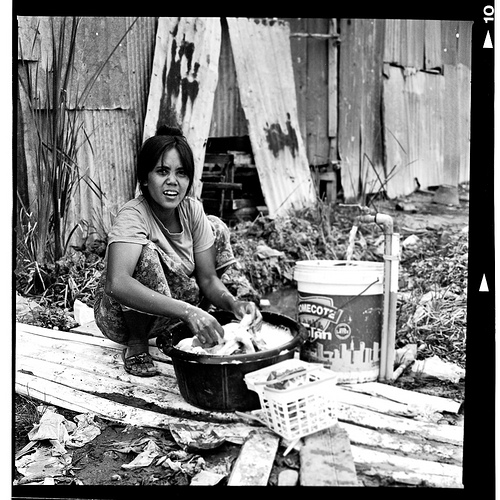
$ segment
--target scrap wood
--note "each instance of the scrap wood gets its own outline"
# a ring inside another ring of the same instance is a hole
[[[32,341],[36,342],[37,337],[47,339],[60,340],[73,345],[92,345],[121,351],[123,346],[112,341],[99,334],[86,334],[76,329],[69,332],[50,329],[22,323],[16,322],[16,343],[18,335],[27,334],[33,335]],[[150,353],[155,360],[166,363],[171,363],[170,359],[156,347],[156,342],[153,338],[149,343]]]
[[[447,464],[407,457],[391,453],[386,453],[352,445],[351,449],[358,473],[376,477],[390,483],[397,482],[413,486],[422,486],[440,488],[463,488],[462,479],[462,466]]]
[[[358,384],[342,385],[346,390],[360,392],[378,397],[382,397],[399,403],[418,406],[424,408],[431,408],[435,411],[441,412],[446,411],[453,413],[457,413],[460,404],[452,399],[436,396],[415,391],[406,390],[389,384],[376,382],[367,382],[362,384]]]
[[[165,363],[158,363],[157,368],[159,372],[159,377],[151,377],[147,380],[143,376],[144,380],[131,376],[124,371],[120,348],[95,346],[91,344],[85,344],[56,340],[44,337],[34,336],[25,332],[18,332],[16,339],[16,359],[22,357],[56,363],[64,367],[70,367],[94,374],[99,374],[114,378],[147,386],[151,388],[156,388],[178,393],[178,386],[173,367]]]
[[[235,462],[228,481],[228,486],[266,486],[271,472],[280,439],[276,434],[266,429],[259,429],[251,432],[248,436],[243,445],[239,455]]]
[[[53,381],[41,379],[28,373],[16,372],[15,389],[16,393],[43,401],[54,406],[81,413],[92,413],[105,420],[141,427],[150,427],[169,430],[170,424],[184,424],[197,427],[203,430],[209,425],[213,426],[218,435],[223,437],[228,441],[235,444],[242,444],[248,435],[254,428],[242,423],[209,424],[206,422],[171,416],[154,412],[154,411],[136,408],[104,399],[98,396],[63,385]]]
[[[402,453],[406,455],[431,461],[451,463],[457,465],[461,465],[463,457],[463,447],[456,444],[444,443],[415,435],[399,434],[383,430],[383,429],[374,430],[368,427],[352,424],[345,422],[340,425],[349,433],[350,444],[386,452]]]
[[[403,435],[413,435],[420,436],[424,439],[430,439],[438,442],[454,444],[459,446],[463,445],[463,427],[451,425],[441,425],[409,418],[397,417],[343,403],[338,403],[338,419],[341,424],[345,422],[365,427],[368,426],[372,429],[377,430],[385,430]]]
[[[395,416],[414,417],[417,415],[416,411],[405,404],[385,399],[378,398],[370,395],[355,391],[351,391],[338,384],[335,388],[335,395],[336,401],[364,408],[389,415]]]
[[[300,486],[359,486],[353,459],[349,437],[347,433],[339,424],[335,425],[325,430],[314,433],[304,438],[305,445],[300,448]]]
[[[161,412],[173,415],[205,420],[207,422],[238,422],[242,420],[231,413],[213,412],[194,407],[185,401],[178,391],[173,392],[168,389],[168,383],[164,383],[167,388],[163,388],[161,380],[151,384],[138,382],[137,385],[118,375],[114,377],[103,369],[103,375],[96,372],[87,372],[80,369],[62,365],[55,362],[41,360],[18,355],[16,362],[18,372],[29,373],[43,380],[56,381],[61,384],[83,392],[88,392],[101,397],[104,400],[115,400],[132,405],[147,407],[152,404]]]

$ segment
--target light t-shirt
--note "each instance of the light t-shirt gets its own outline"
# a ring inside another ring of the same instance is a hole
[[[187,275],[191,276],[195,268],[194,259],[194,254],[207,250],[214,244],[214,235],[209,221],[205,213],[201,202],[188,196],[178,205],[178,209],[181,227],[181,233],[171,233],[158,218],[151,209],[143,194],[124,204],[118,213],[108,237],[108,245],[115,242],[125,242],[145,245],[150,241],[159,246],[173,260],[182,264],[182,268]]]

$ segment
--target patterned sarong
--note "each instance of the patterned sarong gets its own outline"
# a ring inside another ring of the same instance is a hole
[[[164,295],[195,305],[200,306],[202,298],[195,278],[188,276],[181,268],[179,264],[175,262],[160,248],[152,242],[148,242],[143,248],[133,276],[138,281],[149,288]],[[128,331],[123,312],[126,308],[103,291],[106,279],[106,271],[104,271],[97,288],[94,310],[96,324],[106,337],[118,343],[126,345],[128,340]],[[216,216],[208,215],[214,233],[216,256],[215,266],[217,271],[224,272],[230,268],[236,261],[230,243],[230,235],[228,227]],[[171,317],[154,316],[153,325],[149,337],[153,339],[179,321]]]

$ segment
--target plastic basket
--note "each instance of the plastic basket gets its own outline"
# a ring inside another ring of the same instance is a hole
[[[309,363],[293,358],[247,374],[244,377],[247,387],[258,394],[260,400],[263,418],[267,426],[276,433],[288,440],[294,440],[313,433],[330,427],[336,423],[336,406],[335,389],[337,378],[336,374],[330,370],[324,368],[321,364]],[[264,384],[271,372],[279,373],[296,368],[305,368],[305,373],[293,377],[294,383],[301,382],[297,386],[280,390]]]

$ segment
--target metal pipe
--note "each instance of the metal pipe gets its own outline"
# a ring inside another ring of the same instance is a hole
[[[381,350],[380,361],[379,380],[383,381],[392,378],[393,371],[395,340],[396,311],[397,293],[397,265],[399,240],[399,235],[393,233],[393,219],[389,215],[376,213],[374,215],[366,213],[357,217],[357,224],[362,223],[375,223],[381,225],[384,229],[385,240],[384,249],[384,297],[383,320],[381,336]],[[396,250],[395,254],[392,250]]]

